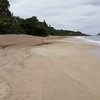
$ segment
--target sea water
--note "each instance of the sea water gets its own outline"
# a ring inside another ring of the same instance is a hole
[[[85,42],[91,43],[94,44],[100,45],[100,36],[78,36],[80,37],[75,37]]]
[[[100,58],[100,36],[78,36],[80,37],[75,37],[80,40],[81,43],[89,44],[94,45],[98,46],[96,47],[98,48],[92,49],[90,50],[89,53],[90,54],[96,57]]]

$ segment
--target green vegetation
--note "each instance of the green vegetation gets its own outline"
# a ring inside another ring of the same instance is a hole
[[[57,30],[54,28],[48,25],[47,24],[45,21],[45,20],[42,22],[37,19],[38,18],[34,16],[30,18],[25,19],[21,19],[23,18],[13,16],[11,12],[9,10],[10,5],[8,1],[9,0],[0,0],[0,34],[26,34],[36,36],[46,36],[50,35],[61,36],[74,36],[87,35],[80,32],[76,32],[67,30]]]
[[[7,16],[11,16],[11,13],[8,8],[9,8],[10,4],[9,4],[8,0],[0,0],[0,16],[4,16],[2,17]]]

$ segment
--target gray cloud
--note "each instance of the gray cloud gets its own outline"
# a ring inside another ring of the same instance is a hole
[[[100,4],[100,0],[88,0],[83,4],[88,5],[99,6]]]
[[[8,0],[11,4],[14,3],[18,2],[16,1],[18,0]]]
[[[59,28],[59,29],[63,28],[64,29],[68,29],[77,31],[77,30],[90,34],[95,34],[100,33],[100,27],[99,29],[100,24],[96,24],[99,23],[100,23],[100,19],[99,21],[100,15],[100,5],[99,7],[100,1],[98,0],[10,0],[11,7],[10,10],[15,14],[13,15],[19,16],[25,18],[33,16],[37,16],[40,20],[44,20],[44,18],[47,22],[49,24],[55,27],[55,28]]]

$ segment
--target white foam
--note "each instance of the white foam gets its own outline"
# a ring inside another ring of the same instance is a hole
[[[100,46],[100,41],[97,41],[89,39],[85,37],[84,37],[79,36],[75,38],[79,39],[84,40],[91,43],[99,44]]]

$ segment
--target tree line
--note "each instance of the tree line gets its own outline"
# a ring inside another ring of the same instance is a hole
[[[0,34],[26,34],[36,36],[46,36],[50,35],[61,36],[76,36],[87,35],[85,34],[84,34],[78,31],[78,32],[67,30],[58,30],[53,27],[51,27],[51,26],[47,24],[45,20],[42,22],[38,20],[36,16],[32,16],[34,17],[24,19],[19,17],[13,16],[13,15],[9,10],[10,5],[8,0],[0,0]]]

